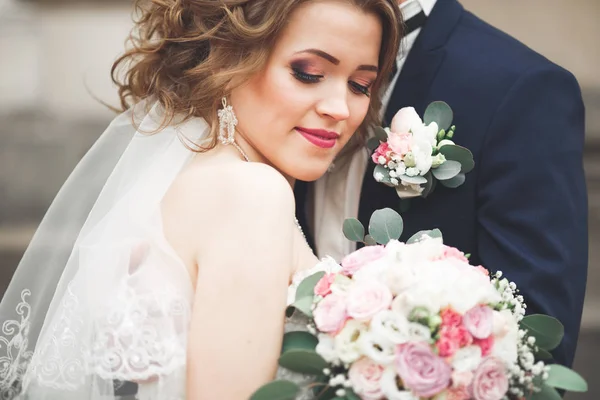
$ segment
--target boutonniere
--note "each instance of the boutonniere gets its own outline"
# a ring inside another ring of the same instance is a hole
[[[474,168],[473,154],[467,149],[457,145],[452,141],[456,127],[452,125],[453,113],[449,105],[441,101],[430,103],[421,119],[413,107],[402,108],[396,113],[389,128],[378,127],[374,129],[375,136],[368,141],[368,147],[373,151],[372,159],[376,164],[373,175],[376,181],[394,188],[401,199],[430,196],[438,183],[449,188],[457,188],[465,182],[465,175]]]

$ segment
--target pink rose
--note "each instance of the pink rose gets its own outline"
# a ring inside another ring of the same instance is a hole
[[[422,126],[423,124],[422,120],[416,111],[413,107],[404,107],[397,112],[393,118],[391,122],[390,130],[395,133],[402,134],[408,133],[416,126]]]
[[[329,333],[333,332],[337,332],[342,329],[347,318],[346,307],[346,300],[343,296],[335,294],[330,294],[319,302],[313,313],[314,320],[317,327],[320,331]]]
[[[470,345],[473,341],[471,334],[462,326],[442,326],[440,333],[440,338],[436,344],[438,349],[439,355],[443,357],[450,357],[460,348]]]
[[[320,296],[324,297],[331,293],[331,286],[335,280],[337,274],[331,273],[324,275],[317,283],[314,288],[314,294]]]
[[[469,262],[467,258],[465,257],[464,253],[457,249],[456,248],[444,245],[444,249],[442,255],[436,258],[436,260],[445,260],[451,258],[453,258],[464,262],[467,263]]]
[[[488,358],[484,359],[475,372],[472,384],[470,388],[472,397],[476,400],[501,400],[508,390],[508,379],[505,366],[501,360],[489,356]]]
[[[442,335],[436,344],[438,351],[439,356],[444,357],[451,357],[459,348],[459,344],[457,340],[453,340],[449,335]]]
[[[379,157],[382,156],[386,159],[386,165],[389,160],[388,153],[390,150],[389,146],[387,142],[382,142],[376,149],[371,156],[373,161],[377,164],[381,164],[379,162]]]
[[[385,255],[385,247],[380,245],[374,246],[366,246],[344,257],[341,262],[342,269],[342,273],[348,276],[351,276],[364,266],[369,263],[379,259]]]
[[[388,138],[388,144],[390,149],[395,153],[402,156],[406,155],[411,149],[412,139],[412,135],[408,133],[403,133],[403,134],[391,132]]]
[[[460,387],[456,388],[451,388],[446,391],[444,399],[447,400],[470,400],[470,396],[468,391],[467,388],[463,387]]]
[[[474,307],[467,311],[463,317],[463,323],[464,325],[474,338],[480,339],[484,339],[491,335],[493,326],[493,310],[489,307],[485,305],[480,305]]]
[[[440,315],[442,319],[442,326],[447,326],[445,327],[454,326],[458,326],[462,324],[462,315],[451,308],[446,308],[441,311]]]
[[[393,296],[388,287],[379,281],[370,280],[368,281],[362,281],[355,283],[348,293],[347,304],[347,312],[349,316],[359,321],[368,321],[380,311],[388,309],[392,303]]]
[[[367,358],[361,358],[361,359],[353,363],[350,368],[348,374],[352,387],[362,400],[379,400],[384,396],[381,387],[380,383],[384,370],[382,366]]]
[[[485,268],[483,266],[479,265],[480,266],[476,266],[475,268],[486,276],[489,277],[489,271]]]
[[[473,379],[474,374],[470,371],[466,371],[456,372],[456,371],[452,373],[452,387],[455,388],[465,388],[469,387]]]
[[[395,363],[395,367],[405,386],[414,392],[418,397],[431,397],[441,392],[449,386],[451,378],[452,368],[440,357],[434,354],[428,344],[423,342],[411,342],[397,346]]]
[[[483,358],[484,357],[490,354],[492,350],[494,343],[494,337],[495,336],[491,335],[487,338],[483,339],[475,339],[473,343],[481,348],[482,354]]]

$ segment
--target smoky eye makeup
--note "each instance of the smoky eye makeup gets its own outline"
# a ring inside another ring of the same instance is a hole
[[[315,67],[313,63],[307,60],[295,60],[290,65],[293,76],[300,81],[306,83],[315,83],[325,76],[323,74],[319,69]]]

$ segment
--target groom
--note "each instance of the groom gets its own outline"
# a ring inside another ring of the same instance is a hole
[[[453,109],[456,128],[454,142],[473,151],[476,167],[467,176],[465,184],[457,189],[447,189],[439,185],[429,198],[412,199],[410,209],[403,213],[404,225],[403,241],[419,230],[438,228],[443,232],[445,243],[472,255],[471,263],[482,265],[492,271],[500,270],[519,286],[528,306],[528,313],[544,313],[557,317],[565,326],[564,342],[552,353],[557,362],[570,366],[573,362],[581,318],[586,281],[588,253],[587,222],[587,198],[582,159],[584,140],[584,109],[578,84],[573,75],[468,12],[455,0],[399,0],[408,31],[398,62],[398,70],[384,99],[386,127],[400,107],[413,106],[420,115],[431,101],[446,101]],[[387,207],[399,210],[400,203],[395,190],[376,182],[373,177],[374,165],[362,151],[345,163],[341,163],[319,181],[309,185],[299,183],[296,190],[299,216],[311,233],[315,250],[319,256],[330,255],[340,258],[355,248],[351,242],[342,239],[341,228],[344,218],[357,217],[366,226],[373,211]]]

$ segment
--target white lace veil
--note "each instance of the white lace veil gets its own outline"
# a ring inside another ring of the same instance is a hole
[[[0,399],[112,400],[118,399],[132,387],[140,399],[184,399],[181,383],[185,376],[185,344],[192,289],[187,270],[161,235],[159,204],[170,184],[195,153],[185,144],[199,143],[208,136],[209,127],[205,120],[196,118],[177,125],[172,124],[154,134],[162,121],[161,108],[155,104],[148,110],[143,103],[116,118],[84,157],[59,192],[35,234],[0,304]],[[155,283],[160,291],[148,291],[148,282]]]

